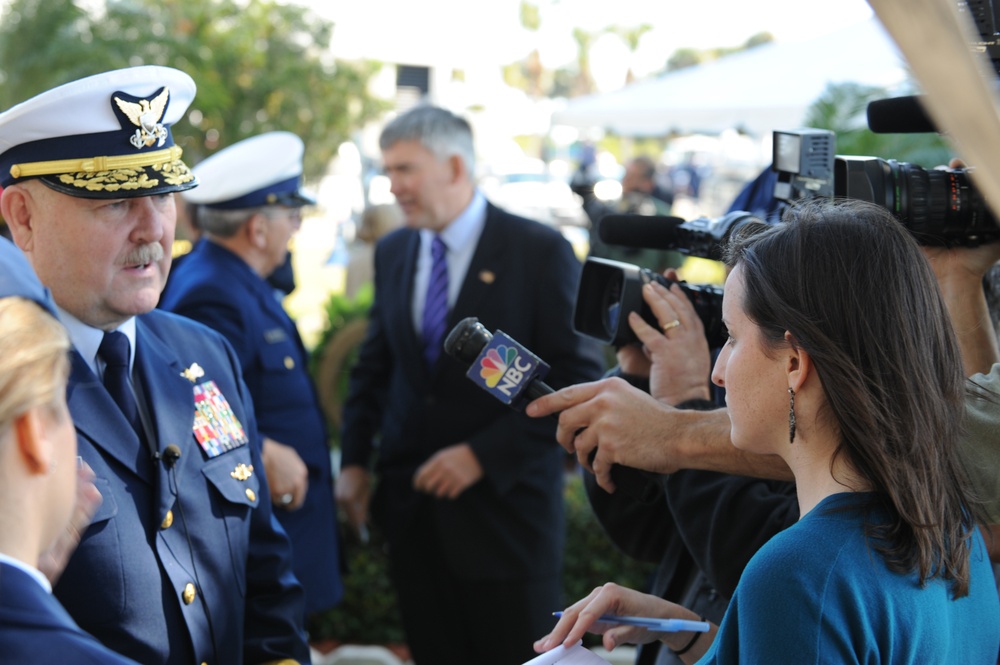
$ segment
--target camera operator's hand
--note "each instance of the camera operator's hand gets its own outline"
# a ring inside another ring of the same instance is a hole
[[[654,398],[671,406],[693,399],[709,400],[711,396],[708,383],[711,370],[711,357],[703,325],[692,304],[676,283],[668,289],[658,283],[650,283],[643,287],[643,297],[661,326],[661,330],[657,330],[644,321],[638,313],[632,311],[629,316],[630,326],[643,345],[643,351],[652,364],[650,372],[650,392]],[[676,282],[678,278],[676,271],[670,269],[664,275]]]
[[[960,347],[967,376],[989,372],[994,363],[1000,362],[1000,352],[983,288],[983,277],[1000,258],[1000,241],[973,247],[956,247],[952,248],[922,246],[935,274],[952,321]]]
[[[649,394],[618,378],[609,378],[595,382],[579,384],[562,389],[532,402],[526,408],[527,416],[536,417],[560,411],[556,439],[569,453],[575,453],[581,466],[594,474],[599,485],[610,493],[616,488],[610,474],[611,466],[617,464],[660,473],[670,473],[680,468],[671,458],[672,454],[663,440],[670,426],[662,427],[656,416],[670,408],[660,403]],[[596,447],[598,449],[592,461],[590,457]],[[724,436],[728,439],[728,430]]]

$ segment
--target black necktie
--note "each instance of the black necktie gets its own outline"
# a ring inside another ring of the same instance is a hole
[[[106,364],[103,377],[103,381],[106,388],[136,432],[142,438],[142,427],[139,415],[138,406],[131,385],[129,370],[130,345],[128,337],[123,333],[116,331],[106,332],[98,350],[98,355]]]

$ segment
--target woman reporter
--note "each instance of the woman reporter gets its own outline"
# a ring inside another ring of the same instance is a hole
[[[688,663],[702,656],[705,663],[922,662],[996,663],[1000,642],[1000,605],[982,537],[976,526],[980,511],[970,493],[956,450],[963,410],[964,383],[961,356],[933,274],[912,236],[885,210],[874,205],[854,202],[809,203],[791,210],[779,226],[750,229],[729,243],[723,315],[731,336],[716,362],[712,380],[726,390],[733,445],[747,452],[781,456],[795,477],[801,520],[766,543],[747,565],[722,624],[706,633],[654,633],[638,628],[597,623],[602,614],[698,619],[694,613],[668,601],[607,584],[569,608],[550,634],[535,644],[539,652],[579,640],[588,629],[604,633],[604,646],[662,640]]]

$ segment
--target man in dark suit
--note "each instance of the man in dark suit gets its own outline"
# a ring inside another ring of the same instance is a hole
[[[145,664],[309,662],[303,626],[303,592],[292,572],[289,540],[272,513],[251,401],[234,351],[221,335],[188,319],[154,309],[169,270],[176,213],[172,193],[197,185],[168,127],[182,117],[195,93],[194,81],[182,71],[148,65],[99,74],[50,90],[0,114],[0,209],[43,284],[49,287],[74,347],[67,399],[79,440],[79,456],[93,468],[103,501],[54,590],[77,623],[112,649]]]
[[[289,132],[268,132],[231,145],[199,163],[193,169],[200,186],[183,194],[186,200],[198,205],[198,225],[204,237],[180,267],[174,270],[159,306],[198,321],[222,333],[236,350],[253,403],[263,442],[262,456],[276,514],[292,541],[295,574],[305,588],[307,614],[327,609],[339,602],[342,595],[331,463],[325,421],[309,372],[307,354],[295,325],[266,279],[288,257],[288,241],[300,227],[302,207],[315,201],[300,189],[304,145],[300,138]]]
[[[560,599],[560,569],[563,544],[563,456],[555,444],[553,422],[532,421],[474,386],[461,363],[441,352],[442,335],[463,318],[473,316],[491,331],[499,328],[553,366],[546,382],[562,386],[599,377],[603,369],[601,349],[574,333],[571,318],[581,266],[567,241],[555,230],[505,212],[488,203],[475,186],[473,141],[469,123],[445,110],[424,105],[399,116],[386,126],[380,138],[384,167],[408,226],[381,239],[375,253],[375,295],[368,331],[353,372],[344,410],[342,469],[336,494],[351,523],[360,528],[368,516],[371,463],[379,477],[371,511],[388,538],[391,570],[409,646],[418,665],[465,663],[508,665],[533,658],[531,643],[551,627]]]

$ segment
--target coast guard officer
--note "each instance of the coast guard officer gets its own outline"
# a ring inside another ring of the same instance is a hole
[[[198,223],[204,238],[172,275],[160,307],[202,322],[223,334],[236,350],[253,403],[264,446],[262,456],[277,516],[292,540],[294,571],[305,588],[307,614],[336,605],[342,595],[332,474],[325,420],[308,370],[307,354],[296,327],[276,297],[267,277],[286,261],[289,239],[300,227],[302,206],[315,202],[300,189],[304,146],[300,138],[289,132],[270,132],[241,141],[212,155],[193,168],[200,187],[184,192],[185,200],[198,205]]]
[[[221,335],[191,320],[154,309],[169,269],[176,214],[173,194],[198,184],[172,140],[170,125],[181,118],[196,93],[194,81],[181,71],[164,67],[142,66],[98,74],[49,90],[0,114],[0,210],[43,284],[49,287],[74,348],[67,396],[79,441],[79,455],[93,468],[103,501],[56,586],[55,594],[79,625],[110,648],[146,665],[277,663],[309,662],[309,652],[303,628],[303,592],[292,571],[289,540],[272,513],[251,401],[232,348]]]

